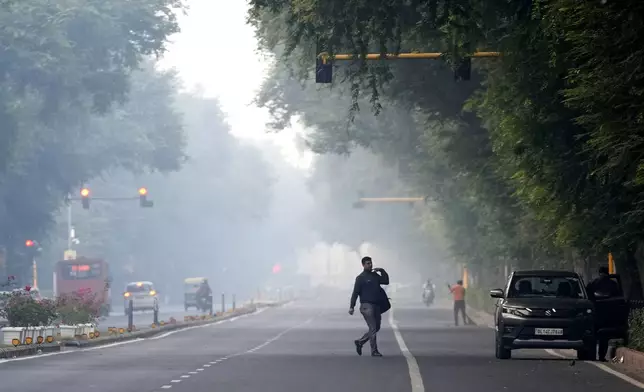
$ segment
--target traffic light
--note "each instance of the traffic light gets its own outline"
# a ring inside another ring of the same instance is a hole
[[[471,78],[471,57],[466,57],[461,60],[456,69],[454,73],[454,77],[455,81],[463,80],[464,81],[469,81]]]
[[[25,242],[25,246],[29,248],[35,247],[34,246],[35,244],[33,240],[26,240]]]
[[[147,198],[148,191],[146,187],[142,187],[138,189],[140,204],[141,207],[152,207],[153,205],[153,201],[148,201]]]
[[[90,200],[89,195],[90,197],[90,190],[87,188],[85,187],[81,189],[80,194],[81,194],[82,206],[85,209],[89,209],[90,207]]]
[[[316,83],[327,84],[333,83],[332,82],[333,66],[332,62],[328,59],[323,59],[318,57],[316,60]]]

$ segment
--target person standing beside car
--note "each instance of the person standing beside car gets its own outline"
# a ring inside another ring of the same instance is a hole
[[[593,280],[587,285],[586,290],[589,297],[595,304],[596,310],[595,314],[596,320],[595,325],[597,331],[606,326],[610,323],[612,315],[610,309],[597,302],[599,295],[604,299],[608,299],[617,297],[621,295],[619,285],[610,277],[609,270],[606,266],[601,266],[598,270],[599,276]],[[598,357],[599,361],[606,361],[606,356],[608,352],[608,345],[610,336],[604,333],[596,333],[598,345]],[[609,308],[611,304],[607,304]]]

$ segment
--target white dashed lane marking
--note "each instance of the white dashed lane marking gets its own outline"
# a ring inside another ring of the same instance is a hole
[[[248,350],[224,357],[215,360],[203,365],[204,368],[198,368],[194,371],[188,372],[188,375],[181,375],[180,378],[186,379],[193,375],[199,374],[199,372],[203,372],[205,367],[210,367],[226,360],[232,358],[243,355],[253,353],[262,348],[265,347],[281,338],[285,334],[297,328],[299,328],[313,321],[317,316],[315,316],[302,323],[296,325],[285,330],[281,332],[277,335],[261,344]],[[172,385],[163,385],[160,389],[168,389],[172,388]],[[171,383],[179,383],[182,381],[179,379],[175,380],[171,380]]]

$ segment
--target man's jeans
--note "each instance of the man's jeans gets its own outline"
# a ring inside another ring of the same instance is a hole
[[[466,308],[465,301],[463,300],[455,300],[454,303],[454,317],[455,325],[457,326],[459,325],[458,320],[458,316],[459,312],[462,314],[463,322],[466,326],[467,324]]]
[[[370,342],[371,350],[372,352],[377,351],[377,340],[376,336],[381,327],[381,314],[379,306],[374,304],[368,303],[363,303],[360,307],[360,312],[363,316],[366,322],[369,329],[367,333],[366,333],[359,339],[359,343],[362,345],[368,341]]]

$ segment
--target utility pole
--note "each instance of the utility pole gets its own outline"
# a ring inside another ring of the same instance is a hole
[[[72,224],[72,209],[71,194],[68,193],[67,200],[67,231],[68,237],[67,248],[68,250],[72,250],[73,237],[72,232],[73,227]]]

